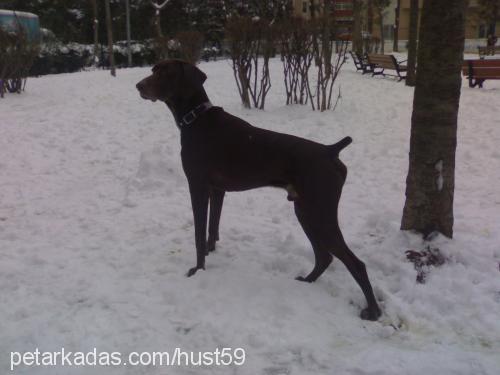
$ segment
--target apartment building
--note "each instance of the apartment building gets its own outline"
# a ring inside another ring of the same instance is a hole
[[[487,37],[488,31],[492,31],[494,33],[500,34],[500,22],[497,22],[496,25],[488,25],[479,15],[479,6],[477,0],[469,0],[467,12],[465,35],[466,39],[481,39]],[[409,29],[410,0],[401,0],[400,17],[399,38],[403,40],[408,39]],[[393,0],[390,8],[395,10],[397,1]],[[419,10],[422,6],[423,0],[419,0]]]
[[[488,25],[479,15],[479,6],[477,0],[469,0],[466,23],[466,45],[471,47],[481,44],[488,33],[492,31],[500,36],[500,14],[496,25]],[[352,30],[353,16],[353,0],[336,0],[334,4],[334,15],[340,22],[341,31],[344,35]],[[398,35],[401,47],[404,48],[409,34],[410,4],[410,0],[399,0],[400,5],[399,14],[399,22]],[[398,0],[392,0],[390,5],[383,12],[383,20],[384,36],[386,43],[386,47],[392,45],[396,16],[396,11]],[[307,19],[311,19],[311,5],[314,5],[315,14],[321,14],[323,7],[323,0],[293,0],[293,10],[294,16],[301,17]],[[373,37],[380,38],[380,26],[375,13],[373,32]],[[422,6],[424,0],[419,0],[419,10]]]
[[[353,16],[353,0],[336,0],[334,3],[332,12],[337,24],[337,28],[338,34],[345,38],[349,38],[352,30]],[[315,16],[322,14],[324,10],[323,1],[321,0],[293,0],[293,14],[297,17],[301,17],[310,20],[313,16],[313,11]]]

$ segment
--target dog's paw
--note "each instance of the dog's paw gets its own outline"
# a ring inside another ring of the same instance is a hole
[[[298,281],[311,283],[315,280],[312,280],[306,277],[300,276],[298,276],[294,279]]]
[[[377,321],[378,319],[381,315],[382,314],[380,309],[378,307],[374,308],[371,308],[367,307],[361,311],[360,317],[364,320]]]
[[[210,238],[207,242],[206,249],[207,253],[205,254],[207,255],[211,252],[212,252],[216,250],[216,240],[212,240]]]
[[[204,267],[192,267],[194,268],[189,269],[186,275],[187,277],[191,277],[192,276],[200,269],[206,270],[205,269]]]

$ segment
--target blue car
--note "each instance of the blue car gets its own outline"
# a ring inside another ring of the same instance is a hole
[[[9,31],[13,31],[17,30],[20,25],[27,34],[29,40],[35,42],[39,42],[41,34],[40,33],[40,28],[39,17],[33,13],[13,11],[9,10],[0,10],[0,28]]]

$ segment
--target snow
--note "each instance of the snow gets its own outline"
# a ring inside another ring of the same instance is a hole
[[[187,279],[185,273],[195,262],[193,223],[187,185],[180,163],[179,133],[166,106],[141,100],[133,85],[150,72],[143,68],[120,70],[116,79],[103,70],[28,79],[27,91],[20,95],[8,94],[0,103],[0,369],[10,368],[9,353],[15,351],[103,351],[128,353],[134,351],[209,351],[225,347],[246,349],[245,365],[203,369],[203,373],[254,374],[381,374],[385,375],[418,374],[497,374],[500,367],[500,226],[500,129],[498,125],[499,81],[486,81],[484,89],[469,89],[464,79],[460,108],[456,176],[454,240],[439,237],[432,242],[448,260],[442,267],[431,269],[425,284],[416,284],[414,266],[405,259],[405,250],[422,251],[426,245],[417,235],[399,231],[408,161],[412,90],[396,80],[361,76],[349,62],[340,75],[341,98],[335,112],[312,112],[308,106],[285,106],[279,59],[272,60],[273,85],[265,111],[242,109],[228,61],[202,63],[199,67],[209,75],[205,86],[212,102],[258,126],[332,144],[348,134],[355,141],[340,154],[349,171],[340,206],[340,224],[350,248],[366,263],[373,287],[384,313],[379,322],[364,322],[357,316],[366,303],[360,289],[337,259],[314,285],[293,280],[311,270],[314,259],[309,243],[297,224],[285,191],[266,189],[227,194],[221,222],[221,238],[216,252],[207,258],[207,269]],[[41,367],[18,366],[15,374],[192,374],[200,370],[193,367]]]
[[[84,18],[85,17],[85,13],[80,9],[76,9],[76,8],[74,9],[68,9],[68,12],[74,16],[77,20],[80,20]]]

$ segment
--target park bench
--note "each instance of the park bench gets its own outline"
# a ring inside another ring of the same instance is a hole
[[[500,79],[500,59],[496,59],[484,60],[481,59],[477,60],[464,60],[462,68],[463,74],[468,78],[469,82],[469,87],[473,88],[474,87],[479,86],[479,88],[483,88],[483,82],[488,79]]]
[[[500,54],[500,46],[478,46],[478,54],[480,59],[484,59],[485,56],[490,55]]]
[[[367,59],[372,71],[372,76],[379,75],[384,75],[382,76],[390,75],[398,77],[400,81],[406,77],[407,66],[401,64],[405,61],[397,61],[393,55],[375,54],[368,54]],[[388,69],[389,70],[394,70],[397,74],[388,74],[384,72]]]
[[[363,56],[358,53],[351,51],[350,52],[351,56],[355,65],[357,71],[361,70],[364,74],[370,72],[372,72],[371,67],[368,63],[366,56],[367,55]]]

